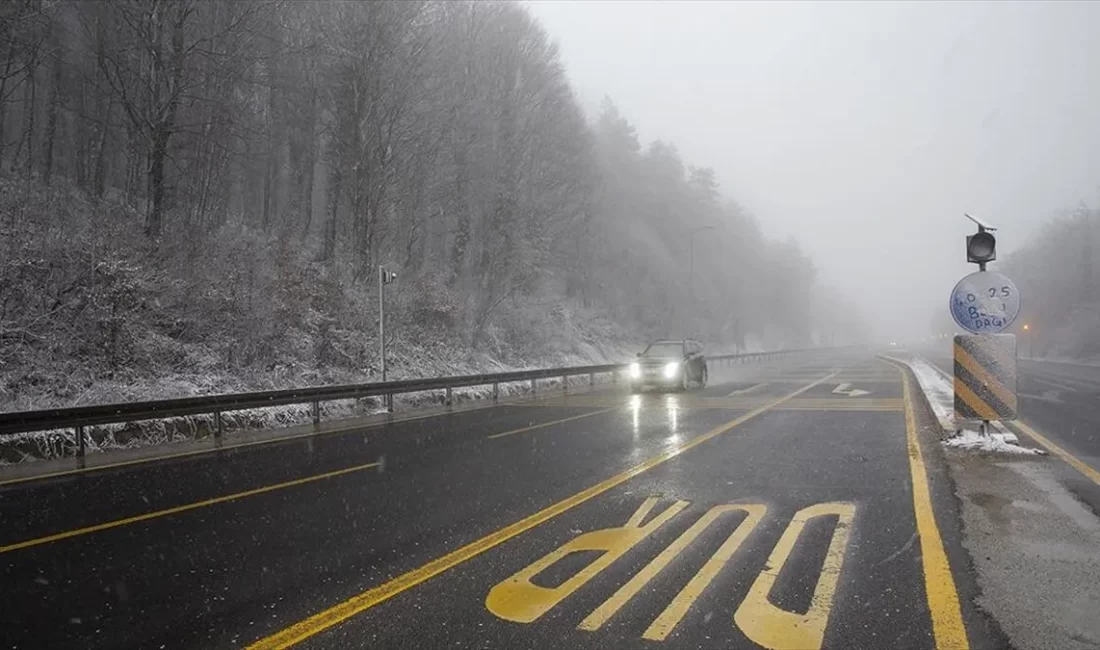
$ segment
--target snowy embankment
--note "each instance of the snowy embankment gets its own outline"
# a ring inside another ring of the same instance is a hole
[[[925,395],[945,434],[949,436],[942,444],[947,447],[980,451],[1024,455],[1039,455],[1046,454],[1043,450],[1019,446],[1017,437],[998,422],[990,423],[989,431],[983,432],[957,424],[954,419],[954,391],[951,377],[921,357],[914,357],[907,363],[912,369]]]
[[[407,346],[394,353],[397,369],[388,379],[453,376],[543,368],[606,364],[623,361],[630,356],[631,347],[621,341],[577,342],[571,351],[546,356],[527,364],[509,364],[485,354],[445,358],[431,350]],[[297,378],[252,377],[252,382],[229,376],[191,376],[179,374],[136,385],[101,385],[93,392],[81,394],[78,403],[105,403],[287,388],[298,386],[379,381],[380,377],[349,372],[322,376],[307,372]],[[213,414],[198,414],[193,416],[88,427],[86,441],[88,453],[136,448],[204,438],[212,435],[216,425]],[[71,456],[77,444],[74,430],[62,429],[0,436],[0,465]],[[311,422],[312,413],[310,404],[292,404],[224,413],[223,422],[231,430],[275,429]],[[322,421],[359,417],[386,412],[380,397],[321,402]],[[395,411],[443,404],[443,390],[394,395]],[[453,402],[458,403],[492,398],[492,387],[487,385],[453,389]],[[521,396],[530,392],[529,382],[500,384],[499,393],[502,398]],[[561,390],[561,379],[553,378],[538,382],[538,392]],[[587,377],[579,376],[569,378],[570,386],[587,385]],[[606,374],[596,380],[608,381]]]

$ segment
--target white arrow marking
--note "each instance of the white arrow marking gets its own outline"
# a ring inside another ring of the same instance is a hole
[[[835,388],[832,392],[835,394],[839,394],[846,395],[850,397],[857,397],[870,394],[871,391],[850,388],[852,384],[848,383],[842,383]]]

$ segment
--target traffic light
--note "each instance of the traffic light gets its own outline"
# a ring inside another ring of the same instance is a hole
[[[391,272],[380,266],[379,270],[381,282],[383,284],[388,284],[394,281],[397,277],[396,272]]]
[[[966,239],[967,257],[967,261],[971,263],[984,263],[996,260],[996,241],[993,234],[983,229],[973,235],[968,235]]]
[[[985,264],[996,259],[996,239],[992,233],[996,228],[988,223],[968,213],[963,214],[978,226],[978,233],[966,236],[967,262],[979,264],[981,270],[985,271]]]

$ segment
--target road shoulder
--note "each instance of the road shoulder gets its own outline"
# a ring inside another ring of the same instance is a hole
[[[924,397],[919,382],[906,363],[897,368],[908,376],[908,387],[914,423],[926,470],[927,481],[939,534],[955,581],[955,586],[969,647],[977,649],[1010,647],[1007,637],[994,618],[980,606],[981,586],[976,577],[971,550],[966,544],[961,502],[958,496],[956,483],[944,448],[940,443],[942,431],[938,417]],[[951,648],[957,647],[942,644],[938,647]],[[890,360],[891,365],[897,364],[897,360]]]
[[[1094,649],[1100,645],[1100,562],[1100,520],[1059,483],[1055,476],[1052,459],[1002,459],[959,451],[948,451],[946,455],[961,506],[964,544],[973,560],[980,593],[976,604],[996,619],[1014,647],[1057,650]]]
[[[1016,456],[944,448],[941,444],[928,444],[930,460],[936,459],[943,470],[942,480],[932,480],[939,518],[946,527],[944,534],[955,570],[971,640],[976,641],[975,626],[984,626],[992,645],[986,646],[973,642],[973,647],[1003,647],[1073,650],[1100,647],[1100,622],[1095,615],[1100,609],[1100,518],[1063,486],[1058,477],[1070,469],[1058,457]],[[924,414],[925,441],[938,440],[943,430],[927,399],[922,399],[919,410]]]

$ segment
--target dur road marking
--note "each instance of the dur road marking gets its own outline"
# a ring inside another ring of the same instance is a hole
[[[498,617],[515,622],[529,623],[537,619],[590,580],[686,507],[689,502],[677,501],[643,526],[641,522],[658,501],[658,497],[650,497],[641,505],[624,526],[593,531],[576,537],[492,588],[485,601],[486,608]],[[537,585],[531,579],[569,554],[585,551],[603,551],[600,556],[557,587],[550,588]]]
[[[738,511],[746,513],[746,517],[738,526],[723,545],[676,599],[654,623],[662,622],[653,633],[655,640],[663,639],[675,626],[716,574],[754,528],[766,512],[766,505],[736,505],[714,506],[639,572],[578,625],[578,629],[593,631],[598,629],[642,589],[705,530],[723,514]]]
[[[378,586],[374,587],[279,631],[250,645],[250,649],[269,649],[290,647],[342,622],[487,551],[657,466],[740,425],[797,396],[834,376],[835,372],[826,375],[776,400],[768,405],[735,418],[685,443],[670,448],[654,457],[539,511]]]
[[[797,511],[732,619],[748,638],[769,650],[816,650],[822,646],[857,507],[848,501],[812,505]],[[645,537],[679,513],[688,503],[678,500],[642,531],[636,525],[658,500],[650,496],[624,527],[600,529],[579,535],[493,587],[484,601],[487,609],[501,619],[531,624],[621,557]],[[727,504],[711,508],[579,624],[578,630],[596,631],[640,592],[722,515],[735,511],[746,514],[730,535],[641,635],[651,641],[664,641],[768,512],[765,504]],[[769,601],[778,577],[810,520],[832,516],[837,517],[808,610],[804,613],[784,610]],[[533,579],[566,556],[579,551],[601,551],[605,552],[554,589],[534,585]]]
[[[903,378],[903,383],[907,440],[914,508],[920,545],[926,595],[933,625],[933,634],[937,647],[955,650],[965,650],[969,647],[957,590],[944,545],[935,517],[927,473],[923,459],[912,401],[913,388],[908,372],[901,367],[897,367]]]
[[[137,523],[231,501],[318,481],[380,466],[378,462],[372,462],[342,469],[240,492],[130,517],[63,532],[0,547],[0,553],[4,553],[45,544],[127,525]]]
[[[822,646],[837,584],[843,564],[855,508],[851,503],[836,502],[819,504],[805,508],[796,513],[767,560],[765,568],[758,576],[734,615],[734,621],[746,636],[757,644],[773,650],[792,650],[815,649]],[[808,610],[804,613],[787,611],[772,604],[769,598],[781,571],[807,523],[813,519],[831,515],[838,517]]]

